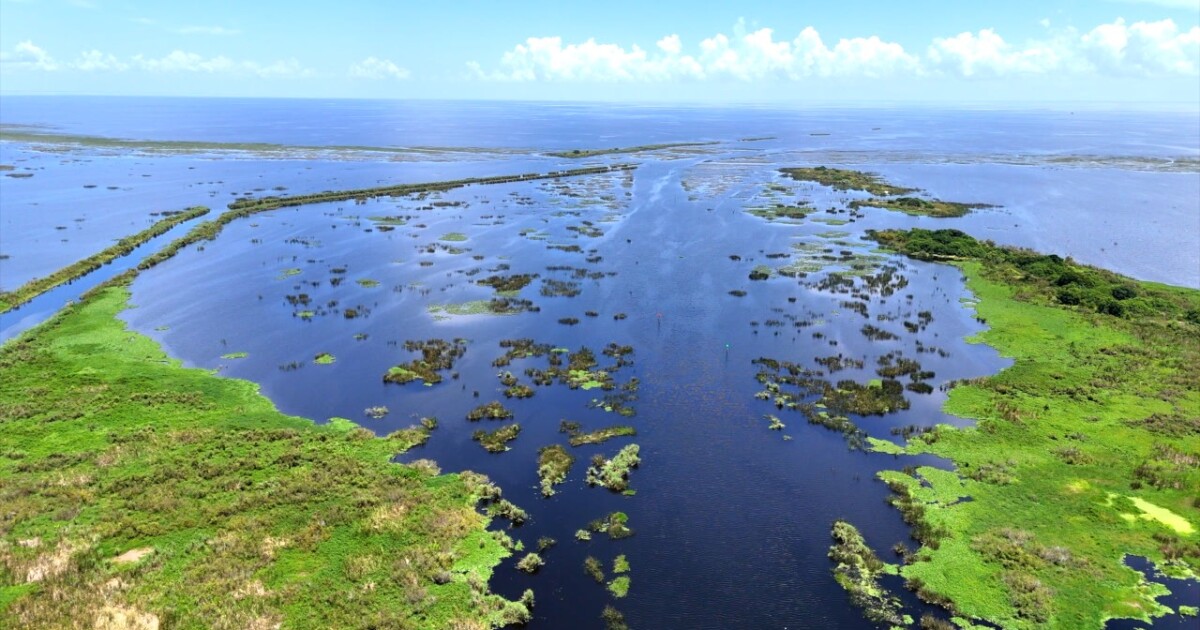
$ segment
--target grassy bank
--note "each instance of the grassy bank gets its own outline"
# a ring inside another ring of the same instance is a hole
[[[553,171],[546,173],[533,173],[453,180],[335,191],[328,191],[303,195],[283,196],[270,196],[258,198],[244,198],[229,204],[229,210],[248,210],[253,212],[308,204],[363,199],[385,196],[398,196],[449,190],[471,185],[497,184],[560,178],[629,170],[636,168],[635,164],[617,164],[615,165]]]
[[[152,239],[165,233],[177,225],[207,214],[210,209],[203,207],[194,207],[162,218],[148,228],[137,233],[123,238],[113,245],[89,257],[76,262],[55,272],[48,276],[31,280],[13,291],[0,293],[0,312],[6,312],[27,302],[39,295],[56,287],[73,281],[122,256],[128,255],[137,247]]]
[[[623,154],[678,148],[709,146],[719,144],[713,140],[708,142],[690,142],[666,143],[634,146],[591,149],[576,149],[567,151],[549,152],[545,155],[561,158],[586,158],[606,155]]]
[[[279,413],[253,384],[178,366],[150,339],[124,329],[117,317],[128,297],[124,286],[109,286],[0,349],[0,501],[0,627],[88,627],[118,618],[185,628],[312,627],[486,627],[527,617],[525,607],[487,593],[486,582],[493,566],[509,553],[474,506],[496,489],[477,475],[437,475],[436,467],[391,464],[392,456],[426,439],[426,430],[413,428],[380,439],[344,420],[321,426]]]
[[[1146,618],[1167,612],[1152,598],[1161,591],[1123,564],[1125,554],[1147,557],[1168,574],[1195,576],[1200,568],[1200,291],[1142,282],[1052,256],[994,246],[953,230],[882,231],[873,236],[889,248],[921,259],[950,261],[961,269],[978,301],[975,312],[990,328],[977,337],[1015,362],[997,375],[957,384],[950,393],[946,411],[977,421],[975,427],[959,430],[944,426],[911,441],[906,452],[938,454],[955,462],[955,473],[928,468],[881,474],[922,545],[901,573],[923,598],[947,605],[959,616],[986,620],[1007,628],[1100,628],[1108,617]]]

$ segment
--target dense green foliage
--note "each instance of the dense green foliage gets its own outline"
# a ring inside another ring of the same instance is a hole
[[[150,227],[135,234],[122,238],[113,245],[89,257],[85,258],[59,270],[48,276],[31,280],[13,291],[0,293],[0,312],[5,312],[21,305],[51,289],[79,278],[122,256],[128,255],[137,247],[150,240],[165,233],[177,225],[207,214],[210,209],[203,207],[194,207],[180,212],[168,213]]]
[[[914,189],[892,185],[876,175],[859,171],[818,166],[810,167],[783,168],[779,171],[793,179],[801,181],[810,181],[839,190],[862,190],[874,195],[883,196],[904,194],[914,192]]]
[[[1168,612],[1153,599],[1163,591],[1123,564],[1126,554],[1147,557],[1168,574],[1196,576],[1200,568],[1200,327],[1196,322],[1200,291],[1141,282],[1056,257],[994,246],[953,230],[882,231],[873,236],[889,247],[919,258],[956,261],[978,301],[976,313],[990,328],[977,338],[1015,360],[1011,367],[994,376],[958,383],[950,392],[946,411],[978,421],[974,427],[960,430],[945,426],[912,439],[905,452],[938,454],[955,462],[955,472],[926,467],[880,475],[897,492],[895,502],[923,545],[901,572],[923,598],[948,606],[959,616],[982,619],[1007,628],[1100,628],[1108,617],[1148,618]],[[1061,300],[1063,287],[1079,289],[1083,296],[1076,304]]]
[[[181,628],[314,627],[484,627],[528,618],[527,607],[486,593],[491,568],[506,554],[507,537],[485,531],[488,520],[474,508],[481,498],[497,499],[499,490],[475,474],[437,476],[432,464],[396,465],[390,459],[428,436],[424,428],[407,429],[381,439],[343,419],[322,426],[281,414],[249,382],[220,378],[206,371],[182,368],[149,339],[125,330],[115,315],[124,308],[127,290],[109,286],[0,349],[0,501],[0,627],[87,627],[120,617]]]
[[[831,532],[835,542],[830,548],[828,555],[835,565],[833,570],[836,581],[847,591],[853,603],[863,609],[864,615],[873,622],[895,625],[903,623],[900,599],[887,592],[878,581],[883,574],[896,574],[896,567],[881,561],[866,543],[857,529],[846,521],[838,520],[833,525]]]

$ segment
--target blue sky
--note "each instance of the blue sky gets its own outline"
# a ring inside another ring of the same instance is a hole
[[[934,0],[810,2],[806,0],[707,3],[701,1],[495,2],[157,2],[93,0],[0,0],[0,93],[128,94],[132,95],[699,101],[713,102],[912,101],[951,102],[1132,101],[1200,106],[1200,0],[1012,0],[1003,3]]]

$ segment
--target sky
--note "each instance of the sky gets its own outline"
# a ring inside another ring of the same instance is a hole
[[[497,99],[740,103],[811,102],[933,102],[937,103],[1124,102],[1175,104],[1200,108],[1200,0],[1014,0],[990,2],[934,0],[874,1],[744,0],[726,3],[675,0],[582,2],[520,1],[343,1],[336,3],[277,1],[142,2],[134,0],[0,0],[0,94],[60,94],[256,97]]]

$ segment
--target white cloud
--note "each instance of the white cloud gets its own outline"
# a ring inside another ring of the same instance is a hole
[[[45,71],[53,71],[59,69],[59,64],[44,50],[34,44],[29,39],[19,43],[10,51],[0,51],[0,67],[40,70]]]
[[[719,33],[701,41],[690,50],[677,34],[666,35],[647,50],[634,43],[628,47],[589,39],[580,43],[566,43],[559,37],[531,37],[503,54],[494,70],[473,61],[467,65],[476,77],[489,80],[525,81],[655,82],[699,80],[800,80],[810,77],[889,77],[952,76],[968,78],[1058,73],[1154,76],[1167,75],[1196,75],[1200,69],[1200,26],[1182,32],[1172,20],[1126,23],[1122,18],[1082,34],[1072,29],[1049,30],[1048,39],[1011,43],[991,28],[934,39],[922,54],[906,51],[902,45],[873,36],[841,39],[828,46],[813,27],[804,28],[793,40],[778,39],[769,27],[747,33],[740,20],[729,35]]]
[[[175,30],[176,33],[188,35],[230,36],[239,35],[242,31],[235,29],[231,29],[219,26],[205,26],[191,25],[181,27]]]
[[[128,69],[129,65],[121,61],[111,54],[106,54],[96,50],[81,52],[79,56],[75,61],[70,64],[70,68],[85,71],[123,71]]]
[[[349,73],[351,77],[365,79],[388,79],[403,80],[409,78],[410,74],[409,70],[399,66],[390,60],[370,56],[360,62],[353,64],[349,67]]]
[[[132,58],[132,65],[139,69],[154,72],[174,73],[183,72],[211,74],[253,75],[265,78],[280,77],[299,77],[310,76],[314,73],[294,59],[277,61],[266,65],[251,61],[237,61],[222,55],[207,57],[194,53],[176,50],[161,58],[148,58],[138,54]]]

